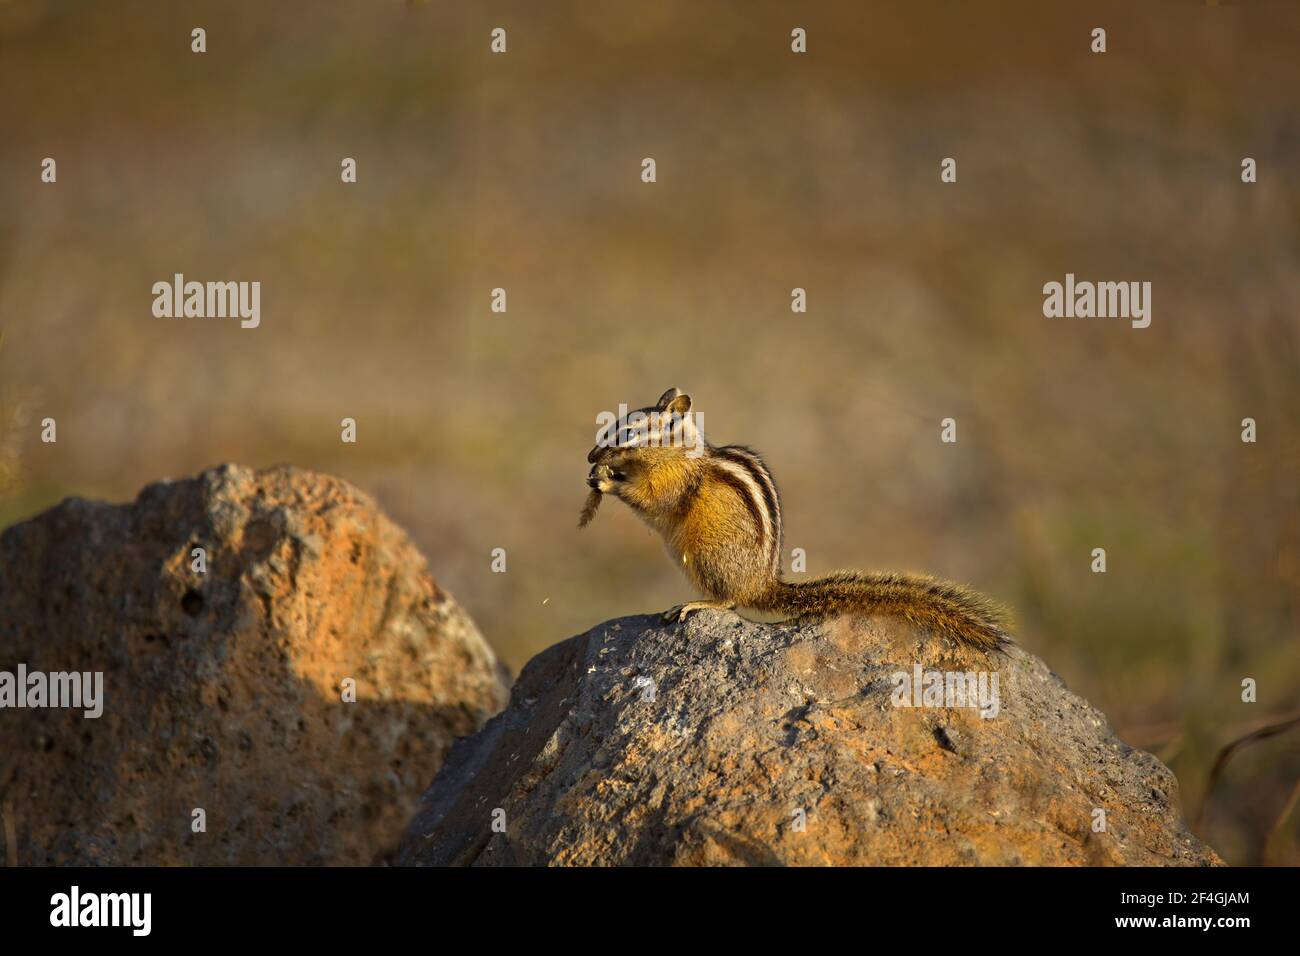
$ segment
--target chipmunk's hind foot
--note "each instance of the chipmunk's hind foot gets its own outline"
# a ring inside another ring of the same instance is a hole
[[[712,609],[728,611],[734,610],[736,606],[735,602],[721,601],[701,601],[697,602],[690,602],[673,607],[662,615],[662,620],[666,623],[678,623],[686,620],[690,613],[699,610]]]

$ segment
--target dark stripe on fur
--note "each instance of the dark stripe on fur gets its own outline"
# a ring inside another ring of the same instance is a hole
[[[762,514],[759,504],[754,500],[749,488],[741,478],[728,472],[722,468],[714,468],[713,475],[716,479],[730,487],[739,495],[750,513],[761,540],[766,536],[766,532]]]

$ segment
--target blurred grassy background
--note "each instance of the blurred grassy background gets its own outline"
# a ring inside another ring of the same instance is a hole
[[[129,500],[147,482],[230,460],[259,466],[284,461],[344,476],[379,497],[514,669],[540,649],[611,616],[666,608],[691,594],[650,533],[615,501],[580,535],[575,527],[598,410],[647,403],[672,384],[692,393],[713,441],[751,443],[766,455],[785,495],[787,546],[806,548],[812,574],[846,566],[919,568],[968,581],[1015,606],[1023,642],[1107,714],[1127,741],[1153,750],[1178,772],[1189,817],[1200,804],[1214,753],[1230,738],[1300,706],[1300,68],[1300,5],[833,3],[606,3],[195,2],[0,2],[0,527],[74,494]],[[1300,771],[1300,732],[1255,744],[1228,765],[1200,832],[1235,863],[1300,862],[1300,812],[1279,823]],[[261,280],[263,325],[152,318],[150,285],[177,272],[201,280]],[[1065,276],[1153,282],[1153,324],[1043,318],[1041,286]],[[939,420],[958,419],[959,444],[939,444]],[[339,443],[342,417],[358,419],[360,444]],[[791,27],[808,30],[810,54],[789,52]],[[488,34],[506,26],[509,54],[489,54]],[[939,161],[958,158],[958,184],[940,185]],[[358,159],[359,183],[339,183],[341,157]],[[1090,54],[1089,31],[1106,26],[1110,52]],[[1241,678],[1259,680],[1259,704],[1240,703]],[[57,186],[38,182],[43,157],[58,159]],[[1259,183],[1240,183],[1241,157],[1259,161]],[[809,313],[789,312],[792,287],[808,289]],[[1089,572],[1091,548],[1107,548],[1109,573]],[[39,443],[43,417],[58,419],[58,444]],[[657,184],[638,181],[643,156],[658,160]],[[1238,440],[1244,416],[1259,421],[1258,444]],[[193,26],[208,30],[208,53],[189,52]],[[508,573],[488,573],[494,547],[508,550]],[[495,286],[508,289],[509,312],[488,311]]]

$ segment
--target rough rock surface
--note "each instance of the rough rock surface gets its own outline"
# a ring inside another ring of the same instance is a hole
[[[0,860],[30,864],[362,864],[391,858],[418,797],[455,737],[470,733],[507,702],[505,674],[468,616],[434,583],[418,550],[369,498],[340,480],[288,467],[261,471],[224,465],[192,479],[150,485],[131,506],[72,499],[0,535],[0,671],[104,671],[103,716],[86,720],[80,710],[0,709]],[[192,571],[193,548],[206,548],[207,573]],[[344,678],[355,679],[355,703],[343,702]],[[195,808],[206,813],[206,832],[192,832]]]
[[[403,841],[400,862],[411,864],[925,864],[1220,864],[1218,856],[1189,832],[1179,816],[1176,779],[1157,759],[1116,739],[1102,714],[1068,690],[1040,660],[1017,648],[989,657],[919,636],[901,623],[882,619],[814,625],[752,623],[734,614],[708,611],[673,626],[647,616],[608,622],[537,655],[519,676],[508,709],[453,749]],[[895,672],[925,669],[998,671],[999,712],[991,719],[964,707],[895,707]],[[1105,810],[1105,832],[1093,832],[1097,809]]]

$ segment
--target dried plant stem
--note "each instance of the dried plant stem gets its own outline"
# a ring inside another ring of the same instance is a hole
[[[599,506],[602,499],[602,493],[596,489],[592,489],[588,495],[580,516],[578,526],[580,529],[586,526],[594,516]]]
[[[1279,721],[1268,724],[1236,738],[1224,746],[1217,755],[1209,774],[1204,797],[1197,812],[1194,828],[1199,830],[1204,818],[1216,784],[1230,760],[1237,750],[1249,744],[1272,737],[1300,725],[1300,711]]]

